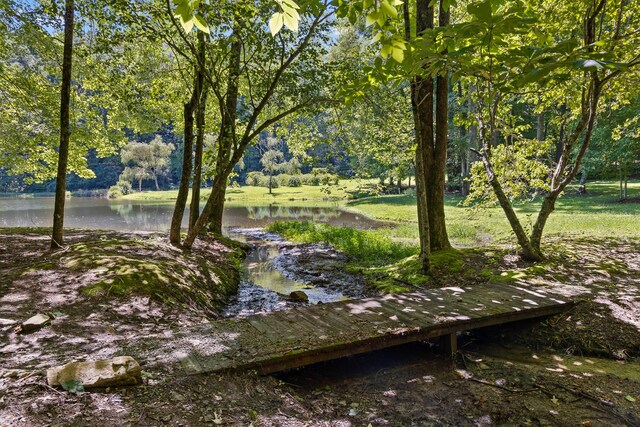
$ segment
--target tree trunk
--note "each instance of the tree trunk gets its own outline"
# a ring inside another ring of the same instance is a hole
[[[537,120],[536,137],[537,141],[541,142],[544,141],[545,137],[545,119],[544,112],[542,112],[537,115]]]
[[[142,190],[142,184],[143,178],[140,178],[138,179],[139,183],[139,192],[143,191]]]
[[[180,246],[181,240],[180,233],[185,209],[189,191],[189,185],[191,178],[193,155],[194,125],[194,113],[197,109],[200,99],[204,81],[204,75],[202,70],[205,60],[204,34],[200,30],[198,33],[198,63],[195,67],[194,89],[189,102],[185,103],[183,111],[184,121],[184,135],[182,172],[178,192],[171,222],[169,238],[171,244],[175,246]]]
[[[62,74],[60,102],[60,145],[58,155],[56,186],[54,208],[53,225],[51,243],[51,248],[60,248],[63,244],[64,209],[66,196],[66,180],[68,161],[69,147],[69,143],[71,131],[70,126],[70,100],[73,42],[74,20],[74,0],[66,0],[65,5],[64,26],[64,40]]]
[[[187,236],[184,240],[182,247],[186,249],[190,249],[198,235],[208,227],[210,231],[218,235],[222,234],[222,220],[224,204],[224,200],[226,192],[226,183],[228,175],[224,176],[215,176],[210,195],[201,213],[193,227],[189,229]]]
[[[272,173],[270,170],[269,175],[269,185],[268,183],[269,191],[270,196],[272,193]]]
[[[427,175],[428,153],[433,144],[433,79],[428,77],[424,78],[417,75],[411,82],[411,103],[416,137],[415,168],[416,197],[418,218],[418,226],[420,245],[420,257],[423,274],[430,270],[430,252],[431,252],[427,190]],[[416,33],[419,34],[429,28],[433,28],[433,22],[434,16],[433,7],[429,6],[429,0],[418,0],[416,12]],[[405,2],[404,10],[405,30],[405,37],[409,40],[411,36],[410,23],[409,2]]]
[[[623,193],[623,179],[622,168],[620,164],[619,169],[619,200],[622,201],[624,200]]]
[[[432,158],[427,171],[428,175],[428,182],[427,186],[428,198],[430,241],[431,252],[451,248],[446,228],[444,202],[446,179],[446,167],[448,143],[448,98],[449,92],[448,71],[436,77],[436,89],[435,140],[433,145]],[[450,16],[449,9],[445,11],[441,0],[440,4],[438,21],[440,28],[449,25]],[[428,121],[433,119],[426,111]]]
[[[182,170],[178,192],[171,222],[169,239],[171,244],[175,246],[180,246],[181,239],[180,235],[183,218],[189,191],[189,185],[191,177],[193,150],[193,113],[197,97],[195,89],[190,101],[184,104],[183,114],[184,118],[183,159],[182,166]]]
[[[207,94],[207,90],[204,89],[201,96],[196,115],[196,127],[197,131],[194,164],[194,169],[192,185],[192,195],[190,207],[189,228],[190,229],[194,227],[200,213],[199,208],[200,193],[202,177],[202,163],[204,144],[205,122],[205,118]]]
[[[155,185],[156,190],[158,191],[160,190],[159,187],[158,183],[157,174],[155,173],[153,174]]]
[[[209,215],[209,224],[208,228],[210,232],[218,235],[222,235],[222,226],[224,207],[228,176],[223,176],[219,178],[216,178],[212,187],[212,199],[213,203],[211,212]]]

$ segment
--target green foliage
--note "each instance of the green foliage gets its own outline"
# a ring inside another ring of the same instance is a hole
[[[513,201],[528,201],[534,199],[538,194],[549,190],[547,156],[550,146],[549,142],[541,142],[526,139],[510,144],[501,144],[494,148],[492,154],[492,162],[497,176],[508,198]],[[488,179],[487,173],[482,162],[478,161],[471,166],[471,184],[470,192],[465,202],[467,205],[477,201],[484,203],[495,204],[497,200]]]
[[[134,180],[138,181],[139,190],[141,192],[142,180],[151,178],[155,179],[156,189],[159,189],[158,181],[158,177],[166,175],[169,171],[170,157],[175,147],[170,143],[164,143],[161,136],[157,135],[149,144],[135,142],[131,142],[121,150],[121,159],[123,164],[127,165],[119,180],[128,181]]]
[[[335,227],[328,225],[309,222],[295,222],[277,222],[268,226],[269,231],[283,235],[287,240],[310,243],[324,242],[333,246],[338,250],[356,259],[363,265],[373,265],[394,262],[412,255],[417,251],[415,247],[397,243],[375,231],[365,230],[359,230],[347,227]]]
[[[116,184],[110,187],[106,196],[110,199],[120,198],[121,197],[132,193],[132,186],[130,182],[126,180],[119,180]]]
[[[288,181],[287,184],[289,187],[298,187],[302,186],[302,181],[300,177],[298,176],[291,176]]]
[[[63,382],[60,384],[61,386],[64,390],[77,395],[83,394],[85,391],[84,387],[81,381],[75,379],[71,379]]]

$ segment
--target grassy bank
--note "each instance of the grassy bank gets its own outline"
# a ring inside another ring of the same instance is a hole
[[[300,206],[306,204],[319,207],[340,205],[352,198],[352,194],[356,192],[360,186],[369,182],[358,180],[341,180],[339,184],[330,186],[322,185],[318,186],[304,185],[297,187],[285,187],[273,188],[270,195],[268,188],[252,186],[230,187],[226,193],[226,201],[229,206],[244,206],[248,205],[255,206],[279,205],[284,206]],[[164,190],[162,191],[149,191],[137,192],[121,197],[125,200],[160,201],[174,201],[177,196],[177,190]],[[201,193],[201,199],[206,200],[210,193],[210,189],[203,189]]]

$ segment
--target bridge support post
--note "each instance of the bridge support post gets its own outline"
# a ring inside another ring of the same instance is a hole
[[[448,334],[439,337],[439,341],[440,351],[444,354],[448,356],[453,355],[457,352],[457,336],[456,331],[452,333]]]

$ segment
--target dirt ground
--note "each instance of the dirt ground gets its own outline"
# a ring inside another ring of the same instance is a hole
[[[0,234],[0,426],[130,426],[199,426],[214,425],[247,426],[479,426],[502,425],[562,426],[640,426],[640,365],[635,359],[640,353],[640,245],[636,242],[581,242],[559,245],[546,265],[531,266],[520,264],[506,251],[486,256],[502,260],[494,267],[514,277],[514,285],[551,288],[562,294],[579,295],[587,301],[567,313],[540,323],[527,323],[508,328],[492,328],[460,336],[460,351],[454,360],[438,354],[436,345],[418,343],[320,364],[274,376],[259,376],[254,373],[183,376],[174,354],[161,345],[139,345],[143,336],[171,337],[185,326],[194,327],[215,317],[215,306],[201,306],[199,297],[186,293],[143,296],[124,287],[94,286],[103,281],[101,265],[91,265],[96,277],[88,275],[85,264],[68,263],[78,255],[70,252],[51,255],[47,250],[47,237],[38,234]],[[43,373],[47,367],[76,360],[94,359],[131,354],[143,365],[143,384],[139,386],[96,390],[77,395],[49,387]],[[198,275],[209,257],[216,263],[228,262],[225,246],[211,242],[183,262]],[[51,325],[29,335],[15,335],[13,327],[38,311],[55,315]],[[146,242],[144,237],[131,235],[118,238],[139,239],[145,257],[170,255],[172,250],[160,242]],[[71,245],[96,236],[79,233],[71,237]],[[170,283],[186,274],[172,263],[175,275],[166,278]]]

